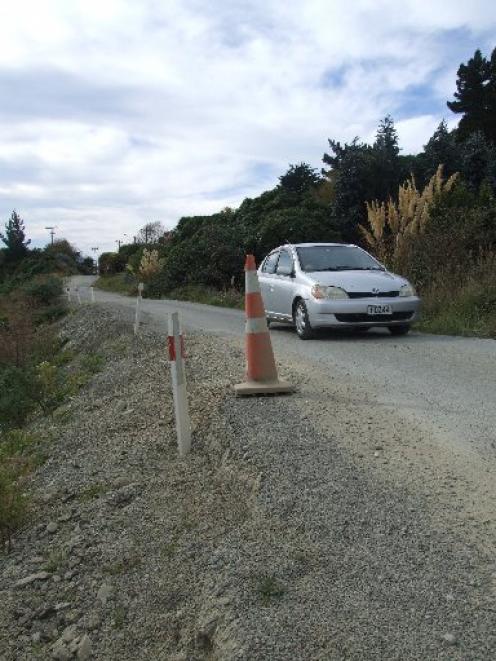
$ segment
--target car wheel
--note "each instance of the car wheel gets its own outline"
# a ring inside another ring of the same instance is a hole
[[[407,335],[410,329],[410,325],[406,324],[400,324],[402,325],[390,326],[389,325],[389,330],[391,334],[395,336]]]
[[[311,326],[308,316],[308,312],[305,304],[303,300],[299,300],[295,306],[294,315],[294,321],[297,333],[299,337],[304,340],[311,339],[315,335],[314,331]]]

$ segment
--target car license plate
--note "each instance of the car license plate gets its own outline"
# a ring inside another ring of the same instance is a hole
[[[392,315],[393,311],[391,305],[386,304],[384,305],[367,305],[367,315]]]

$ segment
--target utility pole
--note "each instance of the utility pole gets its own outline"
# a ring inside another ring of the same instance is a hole
[[[54,241],[54,237],[56,226],[47,226],[44,228],[50,231],[51,239],[51,245],[53,245]]]
[[[97,276],[99,272],[98,258],[97,253],[97,252],[99,249],[99,247],[92,247],[91,250],[95,252],[95,257],[96,271]]]

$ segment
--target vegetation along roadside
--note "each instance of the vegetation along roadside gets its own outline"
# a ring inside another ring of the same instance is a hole
[[[244,254],[251,252],[259,260],[278,244],[311,241],[340,241],[357,243],[375,254],[390,269],[411,279],[423,299],[424,309],[419,328],[427,332],[496,337],[496,282],[494,266],[496,258],[496,137],[493,118],[496,111],[496,49],[488,60],[479,52],[458,70],[457,90],[447,107],[461,118],[457,128],[450,130],[444,119],[418,155],[402,154],[392,117],[387,116],[380,122],[373,145],[356,139],[346,144],[330,138],[323,160],[325,167],[319,172],[306,163],[291,165],[275,187],[257,197],[245,199],[237,209],[226,208],[210,216],[182,217],[174,230],[166,232],[159,222],[145,224],[132,244],[121,245],[118,252],[100,255],[100,288],[132,294],[139,280],[146,283],[145,296],[176,298],[238,307],[242,299]]]

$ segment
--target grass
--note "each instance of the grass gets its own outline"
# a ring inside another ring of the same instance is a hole
[[[268,606],[276,599],[282,597],[284,593],[284,588],[274,576],[267,575],[260,578],[257,585],[256,590],[259,595],[263,605]]]
[[[138,556],[132,556],[132,557],[119,560],[111,564],[107,565],[104,569],[105,573],[113,576],[117,576],[125,573],[131,570],[136,567],[140,564],[140,560]]]
[[[34,468],[42,463],[44,459],[41,446],[43,439],[39,436],[20,429],[12,429],[0,433],[0,551],[5,547],[7,551],[10,550],[12,536],[16,529],[21,526],[28,517],[30,505],[30,498],[24,491],[23,487],[25,476]]]
[[[473,273],[461,284],[457,286],[453,284],[454,278],[447,277],[437,280],[423,295],[423,309],[421,319],[417,327],[424,332],[442,334],[483,337],[496,339],[496,260],[482,265],[480,269]]]
[[[122,606],[117,606],[114,611],[113,616],[113,624],[116,629],[122,629],[124,625],[127,613],[125,608]]]
[[[136,295],[137,289],[137,284],[133,276],[128,273],[124,272],[116,274],[100,276],[94,283],[94,287],[106,291],[127,295]]]
[[[92,375],[102,371],[105,361],[104,357],[100,354],[97,353],[93,354],[86,354],[80,357],[80,364],[83,371]]]
[[[223,307],[240,309],[244,309],[244,294],[236,289],[229,289],[222,291],[204,286],[198,285],[190,285],[171,290],[165,293],[164,297],[169,299],[187,301]]]
[[[67,552],[63,550],[53,550],[50,554],[44,566],[46,572],[54,573],[62,567],[67,559]]]
[[[107,492],[108,488],[104,485],[100,483],[96,483],[89,486],[80,492],[78,497],[81,502],[88,502],[94,499],[98,498],[102,495]]]

